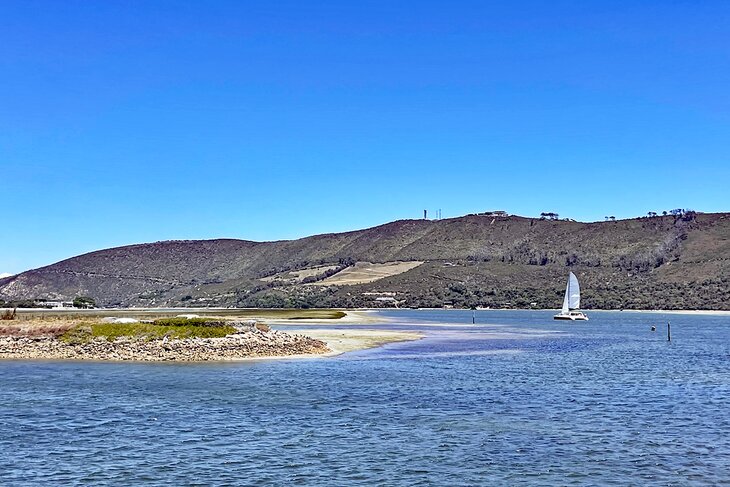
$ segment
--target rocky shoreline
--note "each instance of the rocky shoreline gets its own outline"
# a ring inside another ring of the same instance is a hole
[[[112,341],[102,338],[97,338],[85,343],[68,343],[52,336],[8,336],[0,337],[0,359],[50,359],[114,361],[223,361],[257,358],[323,354],[331,351],[325,342],[302,335],[286,333],[274,330],[262,330],[251,326],[237,327],[237,332],[222,338],[201,338],[148,340],[143,338],[122,337]]]

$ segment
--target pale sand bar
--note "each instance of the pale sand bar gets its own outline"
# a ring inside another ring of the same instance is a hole
[[[385,344],[399,342],[417,340],[425,336],[419,333],[383,330],[343,329],[292,329],[287,332],[303,335],[325,342],[332,351],[323,355],[328,356],[338,355],[347,352],[378,347]]]

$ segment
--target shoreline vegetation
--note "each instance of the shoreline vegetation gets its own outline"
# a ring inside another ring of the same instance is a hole
[[[329,321],[340,323],[361,323],[374,322],[368,313],[348,312],[333,310],[238,310],[225,316],[217,315],[222,310],[205,317],[191,314],[174,316],[180,310],[100,310],[57,312],[19,312],[13,320],[0,321],[0,359],[88,360],[97,361],[178,361],[187,362],[287,358],[325,357],[351,351],[374,347],[387,343],[422,338],[419,334],[383,330],[309,329],[284,331],[272,329],[267,323],[292,326]]]

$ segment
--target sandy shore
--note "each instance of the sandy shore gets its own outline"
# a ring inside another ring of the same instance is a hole
[[[364,325],[370,325],[384,324],[390,322],[386,317],[376,315],[372,310],[347,310],[344,317],[334,320],[308,319],[287,320],[267,319],[266,323],[273,326],[282,325],[289,327],[294,327],[298,324],[316,324],[319,328],[309,328],[303,329],[287,328],[286,332],[301,334],[325,342],[331,351],[323,356],[332,356],[353,351],[379,347],[385,344],[422,339],[424,335],[419,333],[374,329],[338,329],[326,328],[330,326],[338,326],[351,324]]]
[[[0,323],[0,359],[33,359],[119,361],[219,361],[327,357],[351,351],[375,347],[388,343],[419,339],[423,336],[417,333],[370,329],[329,329],[323,326],[330,324],[346,324],[381,323],[385,321],[366,311],[350,311],[341,319],[325,320],[320,318],[306,319],[263,319],[266,324],[292,326],[315,323],[323,328],[311,329],[288,329],[284,331],[272,329],[259,329],[250,322],[228,321],[238,329],[237,333],[220,338],[148,339],[141,337],[123,337],[110,341],[102,337],[82,343],[72,343],[59,339],[64,333],[89,320],[69,319],[48,316],[38,319]]]
[[[288,330],[288,331],[307,336],[325,343],[331,351],[324,355],[330,356],[352,351],[378,347],[384,344],[421,339],[424,335],[418,333],[383,330],[339,329],[335,330],[331,329],[308,329],[304,330]]]

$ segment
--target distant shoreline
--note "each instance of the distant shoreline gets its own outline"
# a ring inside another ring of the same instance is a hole
[[[673,314],[696,315],[717,315],[726,316],[730,315],[730,310],[620,310],[626,312],[650,313],[661,314]],[[595,310],[598,311],[616,311],[614,310]]]
[[[650,310],[644,309],[640,310],[632,309],[582,309],[585,313],[598,312],[622,312],[627,313],[631,312],[640,313],[680,314],[685,314],[690,315],[694,314],[703,315],[730,315],[730,310]],[[353,311],[369,312],[372,311],[392,311],[405,310],[416,311],[420,310],[427,311],[442,311],[446,312],[459,311],[473,311],[468,308],[431,308],[424,307],[420,308],[359,308]],[[477,311],[541,311],[558,313],[561,309],[557,308],[485,308],[474,310]]]
[[[233,313],[237,311],[254,312],[258,311],[263,313],[262,318],[272,323],[292,322],[290,320],[264,316],[267,314],[285,311],[306,313],[312,312],[340,311],[347,314],[340,319],[308,318],[298,318],[297,321],[302,323],[328,321],[343,323],[348,322],[369,323],[389,321],[388,318],[368,316],[367,313],[383,311],[442,311],[446,312],[459,311],[471,311],[471,308],[438,308],[432,307],[404,308],[228,308],[222,307],[190,308],[180,307],[150,308],[133,307],[129,308],[98,308],[88,309],[66,308],[16,308],[19,314],[37,313],[50,314],[56,313],[65,314],[86,314],[91,315],[108,314],[113,315],[130,313],[135,314],[204,313],[214,313],[218,312]],[[596,312],[624,312],[699,315],[730,315],[730,310],[718,310],[704,309],[700,310],[634,309],[583,309],[585,313]],[[560,308],[480,308],[475,311],[533,311],[560,312]],[[13,308],[0,308],[0,310],[12,310]]]

